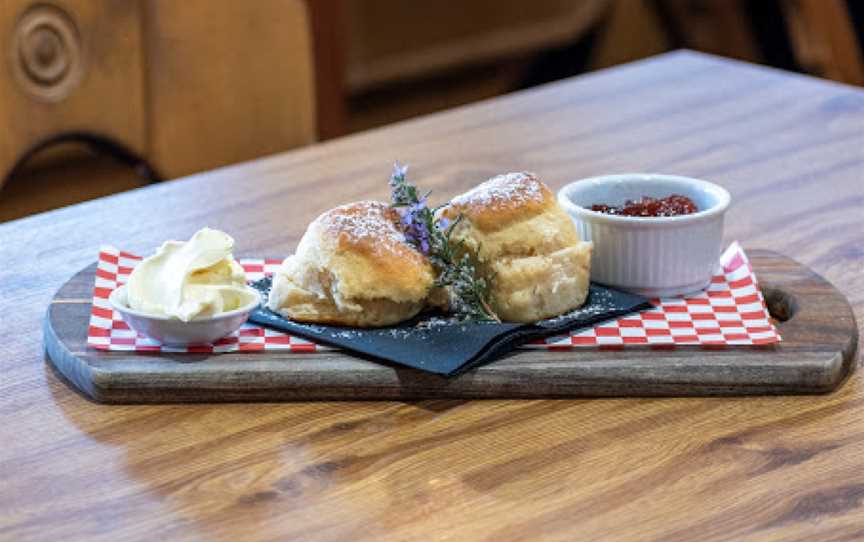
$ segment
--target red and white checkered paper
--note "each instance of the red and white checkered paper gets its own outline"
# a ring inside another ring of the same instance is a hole
[[[651,300],[654,308],[564,335],[550,337],[527,344],[522,348],[565,349],[583,347],[623,347],[635,345],[666,347],[685,345],[712,347],[731,345],[763,345],[779,342],[781,338],[771,321],[751,266],[741,246],[736,241],[722,254],[708,290],[692,296]],[[151,352],[224,352],[243,351],[254,352],[277,350],[306,353],[333,349],[295,336],[248,323],[235,333],[211,345],[183,347],[168,347],[132,331],[108,303],[109,293],[124,283],[141,258],[107,245],[100,250],[95,282],[92,311],[88,334],[88,347],[105,350]],[[281,260],[245,258],[239,260],[251,283],[275,272]]]
[[[111,308],[108,298],[112,291],[126,282],[133,269],[142,258],[111,246],[101,247],[97,265],[92,310],[88,333],[88,347],[104,350],[148,352],[165,352],[216,353],[241,351],[248,352],[275,350],[298,352],[313,352],[333,349],[326,346],[316,344],[305,339],[249,323],[244,324],[237,332],[221,339],[214,344],[183,347],[167,346],[131,330],[118,313]],[[245,258],[238,261],[245,270],[248,282],[255,282],[273,273],[281,263],[279,259]]]

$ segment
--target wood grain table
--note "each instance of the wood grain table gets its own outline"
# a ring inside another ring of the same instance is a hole
[[[727,186],[734,198],[725,234],[751,248],[769,248],[790,255],[822,273],[850,298],[859,323],[864,322],[864,92],[854,88],[686,52],[679,52],[253,162],[0,225],[0,540],[270,540],[301,539],[342,540],[864,540],[864,386],[856,373],[833,395],[749,398],[393,402],[112,406],[93,404],[70,389],[51,369],[42,350],[41,321],[53,292],[73,273],[95,259],[100,243],[118,243],[144,253],[166,238],[185,238],[205,224],[232,232],[243,254],[285,254],[295,246],[307,222],[333,204],[387,195],[386,179],[393,159],[409,162],[415,179],[444,199],[500,171],[532,169],[556,189],[571,179],[609,172],[658,171],[703,177]]]

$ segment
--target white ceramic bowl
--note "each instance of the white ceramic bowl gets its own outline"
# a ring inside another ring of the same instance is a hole
[[[585,178],[566,185],[558,194],[559,204],[572,216],[581,239],[594,242],[591,279],[599,283],[651,297],[666,297],[692,293],[707,288],[720,254],[723,232],[724,215],[730,203],[730,194],[718,185],[693,178],[670,175],[634,173]],[[612,215],[591,211],[592,204],[620,205],[629,200],[637,200],[645,196],[659,198],[679,193],[692,199],[700,211],[694,214],[671,217],[633,217]]]
[[[236,331],[247,321],[250,314],[260,303],[260,293],[247,285],[248,297],[249,301],[237,309],[214,316],[200,318],[185,322],[175,318],[149,314],[134,310],[128,306],[126,285],[114,290],[109,297],[109,302],[114,309],[119,312],[123,320],[135,331],[157,340],[166,345],[180,346],[211,343]]]

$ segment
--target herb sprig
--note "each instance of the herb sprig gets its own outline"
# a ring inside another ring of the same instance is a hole
[[[407,167],[396,162],[390,179],[392,206],[400,212],[402,228],[407,240],[428,258],[438,273],[435,286],[447,288],[450,298],[450,309],[462,319],[500,322],[499,318],[491,308],[488,301],[488,285],[483,277],[478,277],[475,264],[468,252],[463,249],[462,242],[454,243],[452,236],[454,229],[463,220],[461,215],[451,221],[445,218],[435,221],[434,210],[429,208],[427,204],[428,197],[431,192],[421,195],[416,187],[407,181]]]

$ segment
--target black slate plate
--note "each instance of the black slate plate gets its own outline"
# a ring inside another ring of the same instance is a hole
[[[317,342],[364,354],[431,373],[452,376],[471,368],[493,361],[519,345],[534,339],[550,336],[585,327],[652,307],[646,298],[591,284],[587,301],[581,308],[564,315],[530,324],[460,322],[434,314],[424,314],[414,320],[390,327],[365,329],[301,323],[287,319],[261,306],[250,315],[250,321]],[[264,294],[265,300],[271,284],[269,277],[251,285]]]

